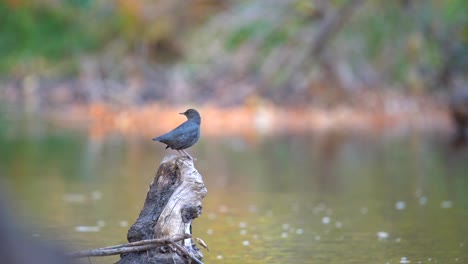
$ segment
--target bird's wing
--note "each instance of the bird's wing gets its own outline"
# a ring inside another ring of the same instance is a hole
[[[193,135],[193,133],[196,133],[199,128],[196,124],[188,122],[181,124],[180,126],[176,128],[172,131],[173,133],[174,138],[177,138],[177,140],[184,140]]]
[[[187,123],[189,122],[185,122],[180,125],[172,130],[154,139],[159,141],[164,142],[168,140],[172,140],[177,137],[184,133],[184,131],[187,131],[188,127],[190,127],[191,126]]]
[[[184,141],[190,138],[196,137],[197,135],[198,127],[194,127],[196,126],[189,128],[190,129],[185,129],[185,131],[183,133],[176,135],[177,140],[180,141]]]
[[[178,149],[190,146],[193,144],[193,139],[198,139],[199,127],[196,123],[188,121],[183,123],[171,131],[155,139],[166,144],[173,149]]]

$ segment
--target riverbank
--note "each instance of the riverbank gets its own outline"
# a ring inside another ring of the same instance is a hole
[[[202,114],[202,133],[206,136],[236,136],[251,137],[257,135],[306,133],[312,132],[345,131],[351,133],[398,133],[410,130],[423,130],[452,131],[452,125],[448,109],[442,104],[432,99],[411,97],[394,94],[378,98],[374,95],[366,95],[367,99],[359,106],[342,105],[327,108],[315,106],[285,107],[278,106],[268,101],[259,99],[252,99],[244,104],[227,108],[217,106],[213,104],[172,106],[164,104],[156,103],[132,107],[118,107],[114,105],[99,103],[71,106],[65,111],[51,112],[51,119],[56,123],[62,126],[66,126],[72,123],[86,123],[90,134],[96,137],[100,137],[113,133],[150,137],[168,131],[184,121],[185,117],[177,114],[189,108],[196,108]]]

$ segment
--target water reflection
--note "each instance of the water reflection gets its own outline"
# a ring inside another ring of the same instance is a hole
[[[468,153],[463,150],[452,151],[444,135],[411,134],[403,136],[381,135],[356,135],[338,131],[311,135],[290,135],[259,137],[253,139],[231,138],[203,138],[199,144],[188,151],[197,158],[196,166],[203,176],[208,189],[208,195],[204,201],[204,214],[194,222],[194,234],[204,240],[212,251],[205,253],[206,263],[393,263],[418,262],[467,263],[468,181]],[[3,176],[10,184],[20,205],[32,221],[44,227],[38,233],[74,242],[76,249],[93,248],[125,242],[128,226],[135,221],[143,202],[149,185],[163,156],[171,152],[147,139],[58,130],[41,123],[41,133],[21,133],[24,129],[3,129],[0,139],[0,165],[3,169]],[[115,259],[97,259],[92,263],[108,263]]]

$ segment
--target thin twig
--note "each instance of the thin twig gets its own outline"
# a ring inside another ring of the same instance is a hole
[[[143,251],[147,250],[166,244],[171,244],[184,239],[191,238],[192,235],[186,234],[184,235],[178,235],[171,238],[151,239],[145,240],[113,246],[102,248],[95,249],[76,252],[69,254],[70,257],[75,258],[79,258],[93,256],[105,256],[116,255],[126,253],[131,253]]]
[[[170,240],[169,243],[175,247],[185,255],[191,259],[192,260],[199,264],[203,264],[203,262],[198,259],[191,254],[184,248],[180,245],[174,241]]]

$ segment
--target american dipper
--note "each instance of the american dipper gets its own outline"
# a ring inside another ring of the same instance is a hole
[[[163,143],[167,145],[166,149],[170,148],[177,150],[180,154],[182,150],[182,152],[188,157],[192,160],[194,159],[183,149],[189,148],[194,145],[198,140],[200,136],[200,130],[201,118],[198,112],[194,109],[189,109],[184,112],[180,113],[186,116],[188,120],[183,123],[171,131],[158,137],[153,138],[153,141],[158,141]]]

